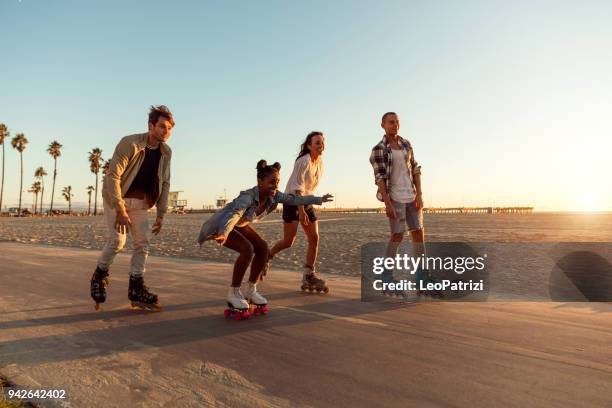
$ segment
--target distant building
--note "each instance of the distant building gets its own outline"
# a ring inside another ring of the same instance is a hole
[[[183,200],[179,199],[179,193],[183,192],[181,191],[175,191],[173,192],[169,192],[168,197],[168,211],[171,212],[178,212],[182,213],[187,205],[187,200]]]
[[[221,197],[217,199],[216,204],[217,208],[219,208],[224,207],[227,203],[227,199]]]

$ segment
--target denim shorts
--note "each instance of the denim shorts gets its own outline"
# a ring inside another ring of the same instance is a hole
[[[423,229],[423,220],[422,209],[416,209],[415,205],[415,201],[408,203],[400,203],[390,200],[396,213],[396,218],[394,219],[389,218],[391,233],[404,233],[407,227],[408,231],[415,231]]]

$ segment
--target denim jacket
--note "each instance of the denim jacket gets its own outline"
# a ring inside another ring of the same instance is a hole
[[[296,206],[301,205],[308,205],[312,204],[319,205],[323,204],[322,197],[312,196],[299,196],[292,194],[287,194],[277,191],[274,197],[269,197],[263,213],[258,216],[256,214],[257,208],[259,204],[259,188],[256,186],[252,188],[241,192],[239,196],[216,213],[202,225],[198,240],[200,245],[205,241],[222,235],[227,237],[235,226],[244,226],[256,219],[258,220],[275,210],[279,203]]]

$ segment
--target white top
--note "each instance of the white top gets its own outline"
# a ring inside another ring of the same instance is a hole
[[[390,187],[390,195],[392,200],[401,203],[410,203],[416,199],[414,189],[408,174],[408,170],[405,155],[402,149],[397,149],[399,150],[392,149],[392,169]]]
[[[314,191],[318,185],[323,172],[323,162],[320,155],[314,164],[311,159],[310,154],[306,154],[295,161],[293,171],[286,185],[285,194],[295,194],[296,191],[301,191],[303,195],[313,195]]]

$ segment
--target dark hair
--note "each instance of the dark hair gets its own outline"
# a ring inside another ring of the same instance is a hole
[[[169,108],[164,105],[160,105],[156,106],[151,106],[149,113],[148,120],[150,124],[156,125],[160,117],[167,119],[171,124],[174,128],[175,123],[173,117],[173,115],[169,109]]]
[[[262,159],[262,160],[258,161],[256,169],[257,169],[257,177],[258,179],[262,179],[264,178],[273,172],[279,172],[281,167],[280,163],[276,162],[275,163],[271,165],[267,165],[266,161]]]
[[[316,136],[323,136],[323,133],[319,131],[311,131],[307,136],[304,142],[301,144],[300,151],[296,159],[296,160],[305,155],[310,154],[310,149],[308,146],[311,142],[313,137]]]
[[[397,116],[397,113],[393,112],[387,112],[382,116],[381,123],[385,123],[384,122],[387,116],[393,115]]]

